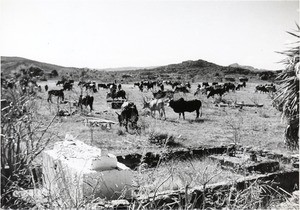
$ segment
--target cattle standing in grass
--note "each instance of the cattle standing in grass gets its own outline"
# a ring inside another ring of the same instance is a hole
[[[133,129],[137,129],[138,113],[136,106],[134,103],[130,103],[126,106],[125,106],[120,115],[116,111],[116,113],[118,116],[119,125],[122,126],[124,126],[127,132],[128,132],[128,124],[129,122],[132,128]]]
[[[171,83],[172,87],[172,89],[176,88],[177,86],[181,85],[181,82],[180,82],[176,81],[178,82],[173,82]]]
[[[146,85],[147,87],[148,92],[150,89],[153,89],[155,83],[153,82],[147,82],[149,83]]]
[[[201,117],[202,115],[202,104],[200,100],[194,99],[196,100],[186,101],[182,98],[180,98],[180,99],[176,101],[172,100],[169,102],[169,106],[175,111],[173,112],[179,113],[179,119],[182,113],[183,117],[184,120],[185,118],[184,112],[191,112],[196,111],[196,119],[199,118],[199,113]],[[201,110],[201,115],[200,112],[200,108]]]
[[[226,83],[224,83],[223,87],[225,90],[225,91],[229,92],[229,90],[232,90],[234,92],[236,88],[234,84],[230,82]]]
[[[269,92],[267,88],[263,85],[257,85],[255,91],[256,92],[260,91],[261,92],[265,93]]]
[[[60,90],[52,90],[48,91],[48,97],[47,101],[52,103],[52,95],[57,96],[59,101],[60,98],[63,102],[64,100],[64,92],[63,92],[64,90],[62,89]]]
[[[177,86],[175,89],[175,93],[181,92],[185,93],[189,93],[189,91],[186,86]]]
[[[144,85],[140,84],[139,89],[142,93],[143,91],[143,86]]]
[[[164,97],[166,96],[166,92],[164,91],[158,90],[160,91],[154,92],[152,92],[155,99],[165,98]]]
[[[139,84],[141,83],[138,82],[134,83],[134,88],[135,86],[139,87],[141,85]]]
[[[94,98],[95,97],[91,96],[88,95],[83,98],[82,99],[82,95],[80,95],[78,103],[78,107],[79,105],[82,111],[82,105],[85,105],[85,107],[89,106],[90,107],[90,111],[94,110],[93,109],[93,104]]]
[[[48,85],[45,85],[45,90],[47,93],[48,89]]]
[[[66,81],[63,85],[63,89],[66,90],[72,90],[73,88],[73,83],[67,82]]]
[[[209,84],[208,82],[204,82],[203,81],[202,86],[206,87],[210,85]]]
[[[65,81],[66,80],[60,80],[62,81],[57,81],[56,86],[60,85],[61,83],[63,85]]]
[[[198,86],[197,90],[195,91],[194,96],[199,95],[201,93],[206,95],[207,93],[207,88],[205,86],[201,87]]]
[[[188,82],[184,85],[186,86],[184,87],[191,88],[191,86],[190,82]]]
[[[111,99],[119,98],[126,99],[126,92],[124,90],[121,90],[117,91],[113,91],[109,93],[107,93],[107,97],[105,98],[113,98]]]
[[[207,89],[209,92],[207,96],[207,98],[212,97],[210,96],[214,97],[215,94],[219,95],[221,98],[222,96],[226,91],[226,89],[224,87],[220,88],[215,88],[210,86],[210,87],[207,88]]]
[[[241,86],[242,87],[244,86],[241,84],[239,84],[236,86],[236,90],[240,90]]]
[[[105,84],[98,84],[98,90],[101,88],[106,89],[109,87]]]
[[[143,109],[148,108],[150,109],[151,115],[151,116],[155,118],[155,111],[158,111],[159,113],[160,118],[164,116],[165,120],[166,118],[166,117],[164,105],[164,101],[161,99],[155,99],[148,102],[144,99],[143,98],[143,102],[144,104]]]
[[[248,82],[248,78],[246,77],[239,77],[239,81],[242,82]]]
[[[164,85],[163,84],[159,84],[161,85],[159,86],[161,91],[164,91]]]
[[[266,90],[267,89],[269,93],[272,93],[276,92],[276,88],[274,84],[269,84],[271,85],[265,85]]]

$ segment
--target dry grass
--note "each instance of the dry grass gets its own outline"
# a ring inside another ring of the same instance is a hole
[[[231,120],[239,122],[239,118],[243,119],[239,129],[241,135],[238,140],[242,145],[275,150],[284,153],[290,153],[281,142],[283,142],[284,125],[281,124],[280,118],[280,114],[276,109],[272,107],[272,101],[268,94],[253,93],[257,84],[253,83],[248,83],[246,88],[236,92],[227,94],[223,98],[227,100],[234,100],[238,102],[253,103],[253,97],[257,103],[263,103],[264,107],[260,108],[254,107],[243,107],[243,109],[239,109],[227,107],[216,107],[213,103],[214,99],[207,99],[205,95],[199,95],[198,97],[203,103],[203,114],[199,121],[194,121],[196,113],[186,113],[186,120],[182,119],[178,120],[178,115],[170,107],[166,107],[166,120],[155,119],[146,115],[144,116],[140,115],[138,123],[142,130],[141,135],[133,134],[119,135],[119,125],[113,125],[112,130],[103,130],[100,128],[95,128],[93,132],[94,142],[95,146],[109,148],[111,152],[117,154],[139,152],[139,148],[143,147],[150,151],[158,149],[147,141],[152,130],[165,133],[170,133],[175,136],[181,136],[185,141],[180,143],[185,147],[192,147],[222,145],[232,143],[233,139],[233,129],[228,122]],[[67,131],[87,143],[90,142],[91,135],[88,128],[84,126],[83,122],[86,117],[80,113],[70,117],[61,118],[62,125],[54,128],[59,138],[62,139]],[[107,90],[101,88],[98,92],[93,94],[95,98],[94,105],[95,110],[91,115],[99,118],[108,119],[117,122],[117,116],[114,111],[120,112],[121,111],[112,109],[106,101],[106,96]],[[124,90],[130,94],[130,101],[132,101],[137,105],[138,111],[142,113],[142,100],[144,96],[152,97],[152,91],[142,93],[132,84],[123,84]],[[57,108],[56,104],[48,104],[46,101],[47,94],[44,92],[39,95],[44,99],[39,103],[43,104],[42,109],[38,111],[47,118],[51,117]],[[80,90],[75,82],[75,91],[70,91],[66,92],[66,99],[75,100],[79,97]],[[194,84],[190,93],[186,94],[175,94],[175,98],[194,99],[193,93],[197,86]],[[47,81],[48,85],[52,88],[61,89],[56,87],[54,81]],[[64,109],[70,109],[69,104],[61,105]],[[171,87],[166,85],[165,89],[171,89]],[[41,82],[43,87],[46,82]]]
[[[220,165],[215,162],[208,159],[204,159],[200,161],[198,160],[175,161],[163,162],[155,168],[146,168],[142,165],[136,173],[135,181],[137,186],[139,187],[139,194],[147,193],[151,193],[155,191],[177,190],[186,188],[187,187],[192,188],[197,186],[201,186],[205,184],[211,184],[219,182],[233,181],[243,177],[242,175],[236,174],[232,172],[227,170],[223,170]]]

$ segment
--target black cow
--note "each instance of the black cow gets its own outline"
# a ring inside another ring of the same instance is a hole
[[[109,93],[107,93],[107,97],[105,98],[113,98],[111,99],[119,98],[126,99],[126,92],[124,90],[121,90],[117,91],[113,91]]]
[[[202,86],[206,86],[204,87],[209,86],[209,83],[208,82],[204,82],[203,81]]]
[[[243,85],[242,84],[238,84],[236,87],[236,90],[241,90],[239,89],[243,87]]]
[[[139,84],[141,83],[138,82],[134,83],[134,88],[135,86],[139,87],[141,85]]]
[[[52,95],[57,96],[59,101],[60,98],[63,102],[64,100],[64,89],[60,89],[62,90],[52,90],[48,91],[48,97],[47,101],[52,103]]]
[[[56,86],[60,85],[61,83],[63,85],[65,81],[66,80],[60,80],[62,81],[57,81]]]
[[[142,93],[143,91],[143,86],[144,85],[140,84],[139,89]]]
[[[223,87],[225,90],[225,91],[229,92],[229,90],[232,90],[234,92],[236,88],[234,84],[230,82],[226,83],[224,83]]]
[[[166,91],[162,91],[160,90],[156,92],[153,92],[153,95],[155,99],[158,99],[166,97]]]
[[[63,85],[63,89],[66,90],[72,90],[73,88],[73,83],[67,82],[66,81]]]
[[[45,90],[47,93],[48,89],[48,85],[45,85]]]
[[[171,86],[172,84],[172,89],[176,88],[178,85],[181,85],[181,82],[175,81],[177,82],[172,82],[172,83]]]
[[[161,91],[164,91],[164,85],[162,84],[159,85]]]
[[[188,82],[184,85],[186,86],[184,87],[191,88],[191,86],[190,82]]]
[[[116,113],[118,116],[119,125],[122,126],[124,126],[127,132],[128,132],[128,123],[130,123],[132,128],[135,129],[137,129],[137,124],[138,118],[139,116],[138,111],[135,104],[131,102],[126,106],[124,108],[120,115],[116,111]]]
[[[255,92],[259,91],[265,93],[269,92],[267,88],[266,89],[265,85],[257,85],[255,91]]]
[[[219,95],[221,98],[222,96],[226,91],[226,90],[224,87],[220,88],[215,88],[210,86],[210,87],[207,88],[207,91],[209,91],[209,95],[208,93],[207,98],[212,97],[210,96],[214,97],[215,94]]]
[[[178,86],[175,88],[175,92],[178,93],[178,92],[189,93],[189,91],[186,86]]]
[[[236,89],[236,90],[240,90],[240,88],[245,87],[246,87],[246,82],[241,83],[237,84]]]
[[[105,84],[100,83],[99,85],[98,83],[98,91],[100,88],[107,89],[108,89],[108,86]]]
[[[202,116],[202,104],[200,100],[194,99],[196,100],[186,101],[182,98],[180,98],[180,99],[176,101],[172,100],[169,102],[169,106],[175,111],[173,112],[179,113],[179,119],[182,113],[183,117],[184,120],[185,118],[184,112],[191,112],[196,111],[196,119],[199,118],[199,110],[201,109],[201,114],[200,116]]]
[[[218,85],[218,82],[212,82],[212,85]]]
[[[122,86],[120,83],[118,86],[118,90],[121,90]]]
[[[148,84],[146,84],[147,90],[152,89],[153,89],[155,83],[153,82],[148,82]]]
[[[94,110],[93,109],[93,105],[94,97],[92,96],[87,95],[83,98],[82,99],[82,95],[80,95],[78,103],[78,107],[79,105],[82,111],[82,105],[85,105],[85,107],[89,106],[90,107],[90,111]]]
[[[107,86],[108,88],[113,89],[117,89],[117,85],[114,83],[108,83]]]
[[[97,92],[96,86],[96,82],[90,82],[92,81],[86,82],[80,81],[78,84],[78,86],[81,86],[86,88],[86,90],[92,90],[94,93]]]
[[[248,80],[248,78],[246,77],[239,77],[239,81],[242,82],[247,82]]]

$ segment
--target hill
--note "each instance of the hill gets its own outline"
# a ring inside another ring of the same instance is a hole
[[[217,81],[226,76],[238,77],[247,75],[252,76],[256,76],[257,72],[247,69],[239,67],[222,66],[206,61],[200,59],[192,62],[192,60],[184,61],[178,64],[172,64],[164,66],[157,67],[152,69],[143,69],[132,71],[123,71],[124,75],[125,74],[131,75],[133,77],[137,77],[141,79],[156,79],[158,78],[163,79],[196,80],[194,81],[201,80],[213,80]]]
[[[94,69],[70,67],[65,67],[36,61],[24,58],[16,57],[7,57],[1,56],[1,72],[5,76],[10,74],[14,71],[18,70],[19,68],[33,66],[37,67],[43,70],[46,75],[52,72],[50,71],[56,70],[59,76],[68,75],[75,79],[79,79],[84,74],[85,78],[94,80],[96,79],[105,82],[110,82],[114,80],[125,80],[129,82],[144,79],[148,79],[152,80],[157,79],[166,80],[170,79],[175,80],[190,80],[199,81],[197,80],[219,81],[226,76],[235,77],[244,76],[246,75],[251,78],[258,78],[261,76],[262,72],[252,67],[246,67],[235,64],[228,66],[221,66],[214,63],[199,59],[195,61],[191,60],[186,61],[176,64],[170,64],[165,66],[141,68],[132,67],[101,69]],[[269,75],[275,76],[273,71],[264,71],[263,73]]]
[[[49,73],[54,70],[55,70],[60,74],[64,72],[64,73],[71,72],[79,70],[79,68],[69,67],[65,67],[52,64],[45,63],[32,60],[24,58],[18,57],[9,57],[1,56],[1,73],[5,74],[3,75],[7,75],[9,74],[13,71],[20,69],[18,68],[33,66],[38,67],[44,71],[45,73]]]
[[[237,63],[235,63],[230,65],[229,66],[229,67],[240,68],[247,69],[251,71],[257,72],[261,72],[270,71],[272,70],[262,69],[255,68],[251,66],[241,65]]]

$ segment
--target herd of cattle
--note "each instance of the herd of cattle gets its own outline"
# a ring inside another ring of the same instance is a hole
[[[179,114],[179,119],[182,113],[183,119],[185,119],[184,112],[192,112],[196,111],[196,120],[202,113],[202,105],[201,101],[197,99],[191,100],[184,100],[182,97],[178,100],[174,100],[174,94],[180,92],[184,94],[191,92],[191,86],[190,82],[184,83],[177,81],[141,81],[133,84],[133,88],[138,87],[141,92],[147,91],[152,91],[153,97],[151,100],[146,101],[144,97],[143,104],[143,109],[150,109],[150,113],[152,117],[155,117],[155,112],[158,111],[160,118],[166,119],[165,108],[167,103],[173,110],[174,112]],[[99,88],[108,89],[107,98],[117,99],[120,98],[125,100],[122,106],[121,114],[117,113],[120,126],[124,126],[128,131],[128,124],[130,124],[132,128],[137,128],[137,123],[139,116],[136,106],[133,102],[126,102],[126,92],[122,89],[122,85],[115,82],[106,84],[102,83],[96,84],[96,82],[85,82],[79,81],[78,85],[81,89],[81,94],[75,104],[83,110],[83,104],[85,107],[89,106],[91,112],[93,109],[94,100],[93,93],[99,92]],[[213,97],[218,94],[221,98],[226,93],[232,91],[232,92],[240,90],[242,88],[246,87],[246,80],[240,80],[240,83],[236,83],[228,82],[221,84],[214,82],[210,85],[207,81],[197,85],[197,90],[193,93],[194,97],[200,94],[206,95],[208,98]],[[57,103],[61,103],[65,100],[64,91],[69,91],[74,89],[74,80],[60,80],[62,81],[57,81],[56,86],[62,85],[63,88],[58,90],[57,89],[47,90],[49,89],[48,85],[45,85],[45,91],[48,92],[48,96],[47,101],[52,103],[52,96],[57,96]],[[276,88],[274,84],[267,84],[265,85],[257,85],[255,88],[255,92],[266,93],[272,93],[276,91]],[[2,86],[4,88],[13,88],[11,84],[1,80]],[[169,85],[172,89],[165,90],[165,85]],[[85,87],[86,94],[83,98],[83,91]],[[41,88],[39,85],[39,92]]]

